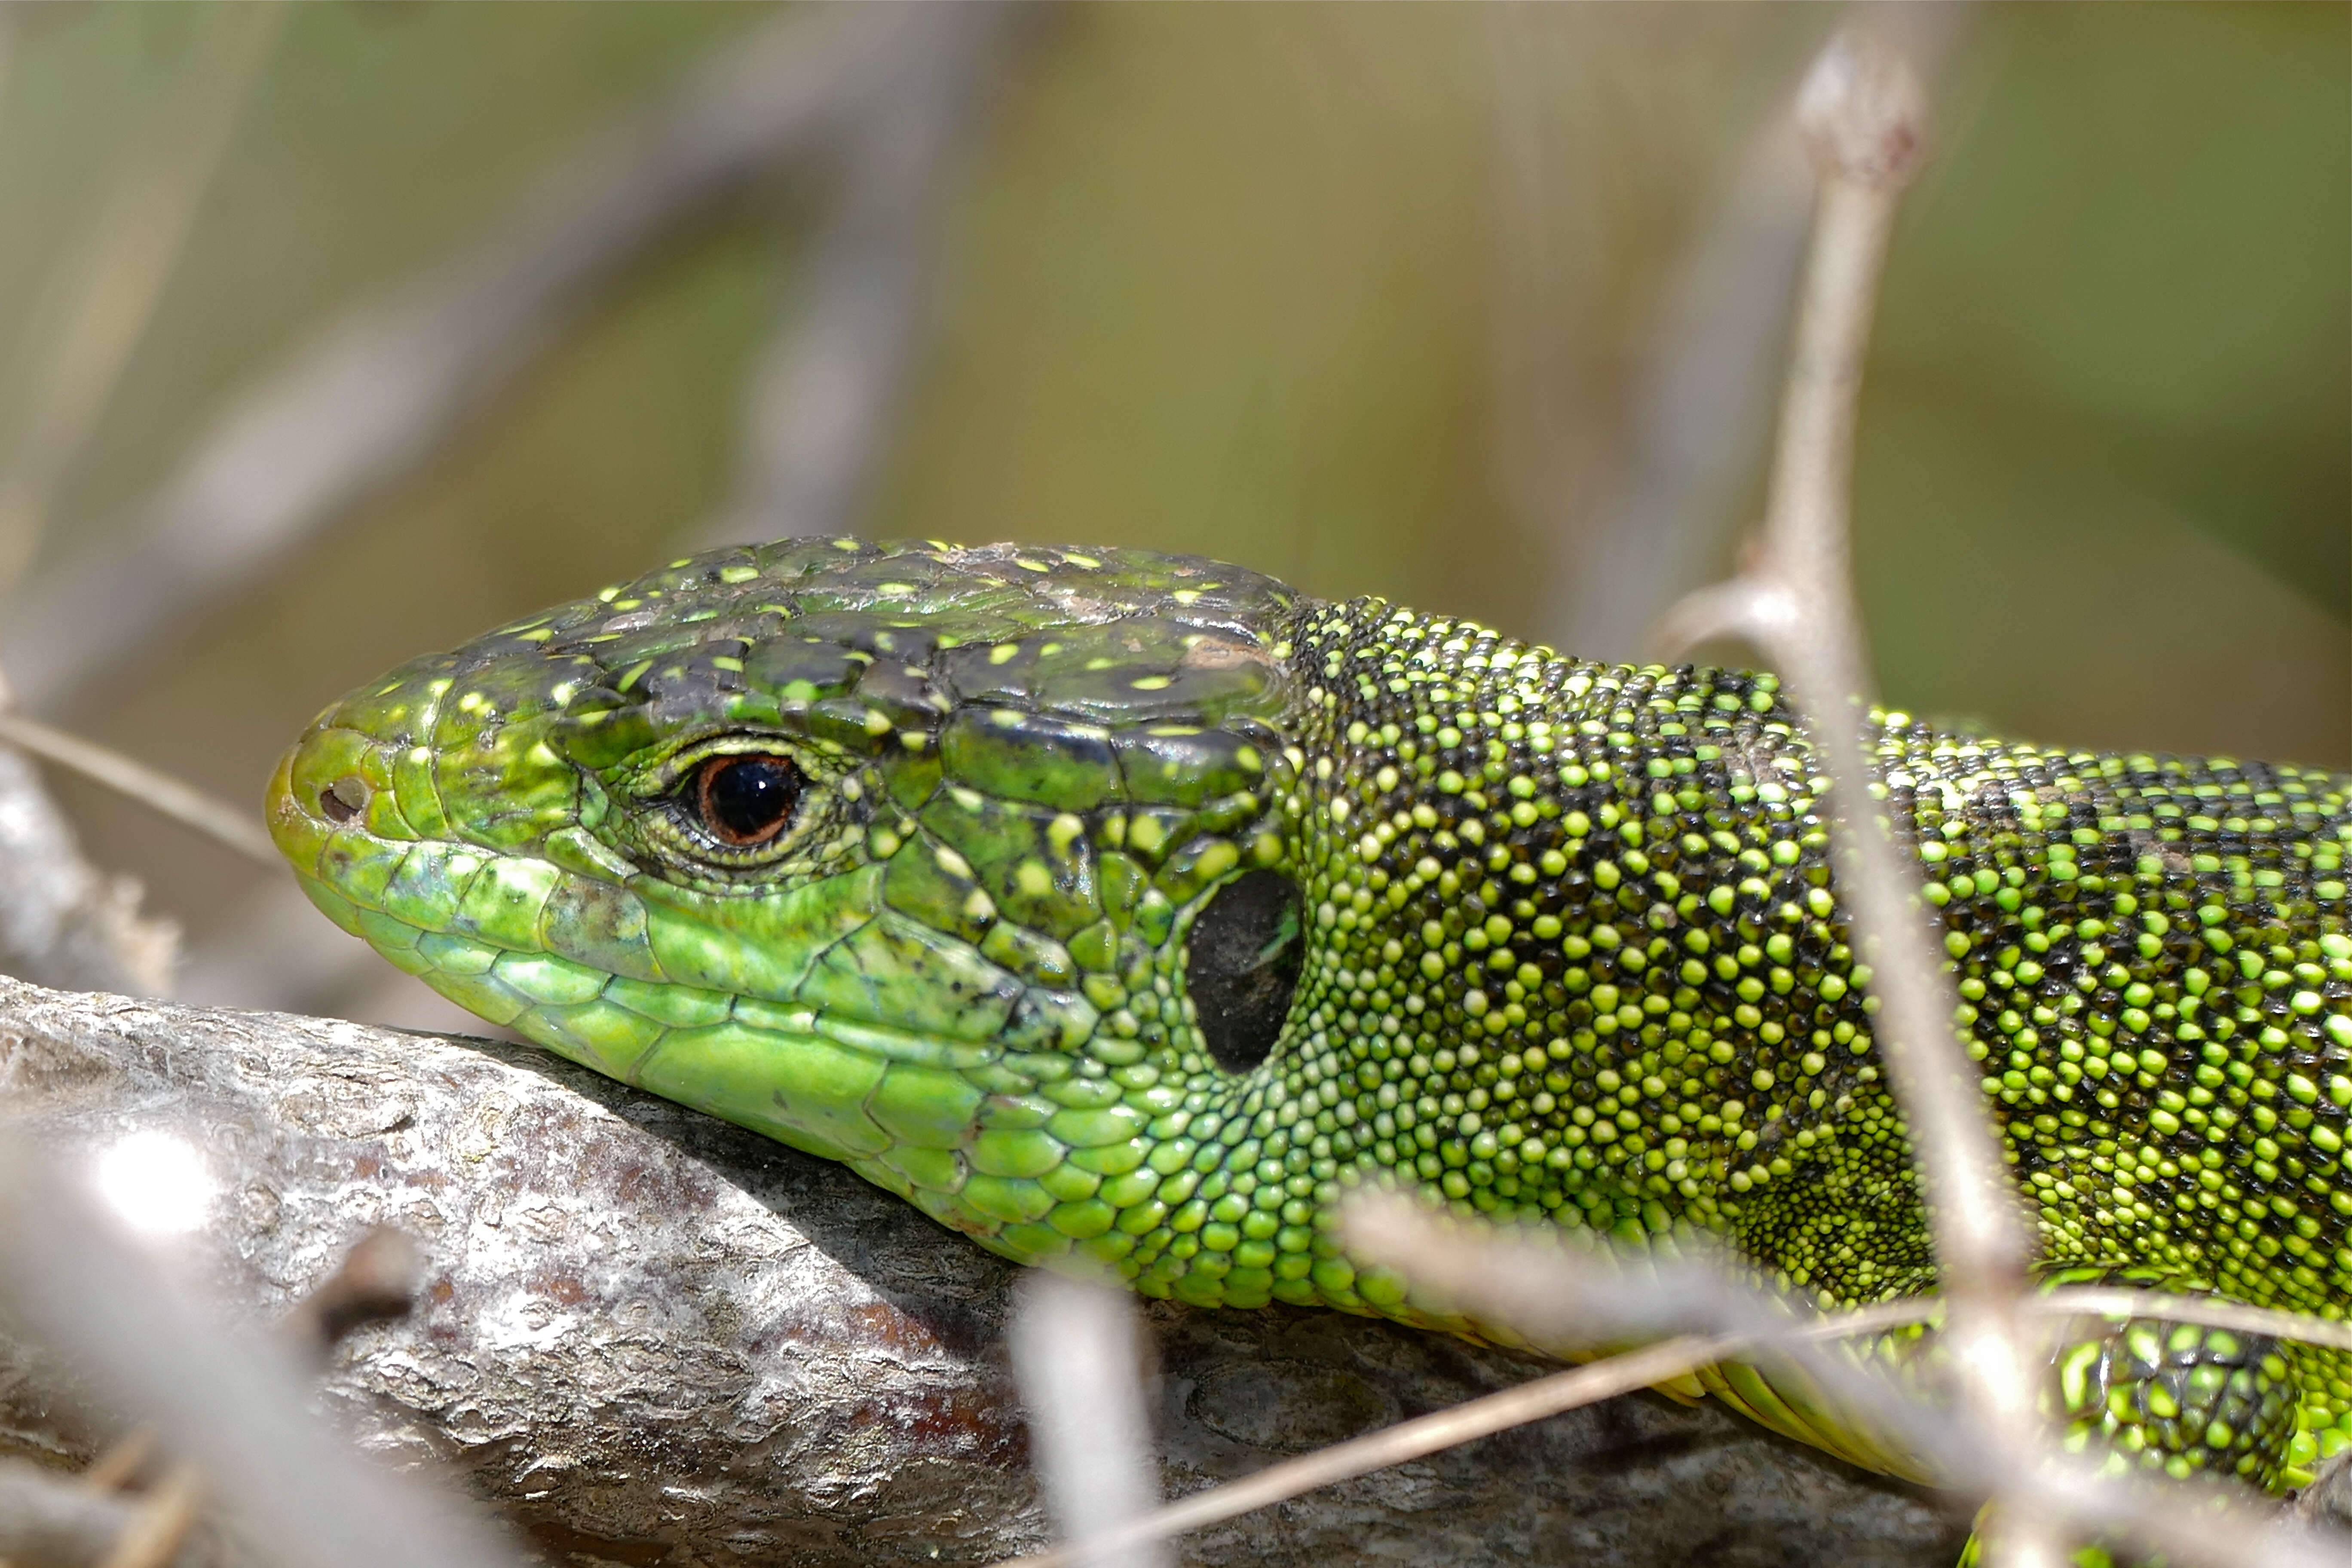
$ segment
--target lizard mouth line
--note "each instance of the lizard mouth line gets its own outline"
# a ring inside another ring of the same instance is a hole
[[[434,985],[463,983],[461,1004],[493,1022],[512,1026],[529,1011],[554,1020],[563,1010],[605,1001],[671,1028],[705,1027],[730,1021],[782,1037],[800,1037],[828,1041],[876,1058],[956,1070],[985,1067],[1006,1055],[1003,1044],[944,1040],[843,1010],[705,990],[667,981],[650,985],[597,972],[541,949],[510,947],[459,932],[403,925],[386,911],[357,904],[307,876],[304,889],[349,929],[363,924],[362,934],[401,967]],[[658,1043],[624,1062],[598,1054],[585,1064],[632,1082],[659,1047]],[[503,990],[509,1006],[485,1005],[488,989]],[[395,928],[410,934],[404,943],[392,934]]]

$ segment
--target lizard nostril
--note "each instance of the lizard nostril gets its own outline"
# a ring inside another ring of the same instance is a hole
[[[345,775],[321,791],[319,799],[320,807],[329,819],[338,824],[347,823],[357,817],[365,807],[371,791],[365,781],[354,775]]]
[[[1265,1059],[1280,1036],[1301,973],[1303,949],[1299,893],[1288,879],[1272,871],[1250,871],[1222,887],[1196,919],[1189,934],[1186,983],[1203,1039],[1215,1062],[1229,1072],[1244,1072]]]

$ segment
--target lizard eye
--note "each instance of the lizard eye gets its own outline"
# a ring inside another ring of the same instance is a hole
[[[720,843],[736,847],[753,847],[772,841],[792,819],[803,793],[803,777],[797,766],[786,757],[765,754],[726,754],[709,758],[693,773],[688,798],[701,826]]]
[[[1229,1072],[1245,1072],[1265,1059],[1280,1036],[1300,976],[1304,947],[1298,891],[1288,879],[1272,871],[1252,871],[1222,887],[1196,918],[1187,941],[1190,956],[1185,979],[1203,1040],[1216,1064]]]

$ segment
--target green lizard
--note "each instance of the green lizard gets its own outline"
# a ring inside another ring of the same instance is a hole
[[[268,791],[271,831],[320,910],[447,997],[595,1069],[838,1161],[1009,1258],[1115,1271],[1145,1293],[1207,1305],[1318,1304],[1465,1331],[1388,1270],[1350,1260],[1330,1225],[1342,1196],[1363,1184],[1417,1183],[1469,1213],[1638,1246],[1697,1231],[1726,1241],[1772,1283],[1830,1306],[1932,1289],[1936,1272],[1898,1111],[1881,1078],[1867,970],[1855,963],[1827,859],[1820,774],[1769,675],[1589,664],[1375,600],[1325,604],[1238,567],[1134,552],[866,543],[798,541],[703,554],[404,666],[328,709],[285,757]],[[2343,867],[2352,777],[2289,766],[2057,751],[1944,734],[1890,711],[1874,728],[1879,790],[1922,868],[1965,1002],[1960,1017],[2052,1279],[2113,1279],[2339,1317],[2351,1300],[2352,919]],[[2334,1352],[2142,1321],[2114,1324],[2061,1354],[2055,1381],[2072,1434],[2131,1464],[2292,1489],[2352,1439],[2352,1365]],[[1792,1373],[1730,1363],[1676,1384],[1866,1466],[1917,1471]]]

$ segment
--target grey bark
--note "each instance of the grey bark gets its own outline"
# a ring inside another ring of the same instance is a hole
[[[845,1172],[521,1047],[298,1017],[187,1008],[0,982],[0,1114],[61,1151],[144,1128],[178,1129],[211,1160],[221,1192],[187,1258],[236,1313],[274,1319],[335,1268],[354,1238],[384,1223],[415,1237],[425,1255],[425,1306],[408,1321],[359,1329],[338,1348],[324,1387],[331,1413],[362,1447],[394,1463],[445,1466],[525,1530],[550,1561],[634,1564],[979,1563],[1043,1545],[1046,1529],[1028,1469],[1026,1426],[999,1344],[1015,1270]],[[1183,1563],[1575,1562],[1622,1564],[1948,1563],[1965,1526],[1921,1496],[1853,1472],[1717,1413],[1643,1394],[1336,1488],[1176,1542]],[[1157,1371],[1149,1394],[1166,1496],[1181,1495],[1312,1447],[1525,1379],[1542,1363],[1383,1324],[1304,1310],[1202,1312],[1155,1303],[1147,1319]],[[0,1440],[57,1457],[86,1457],[97,1440],[40,1353],[0,1346]]]

